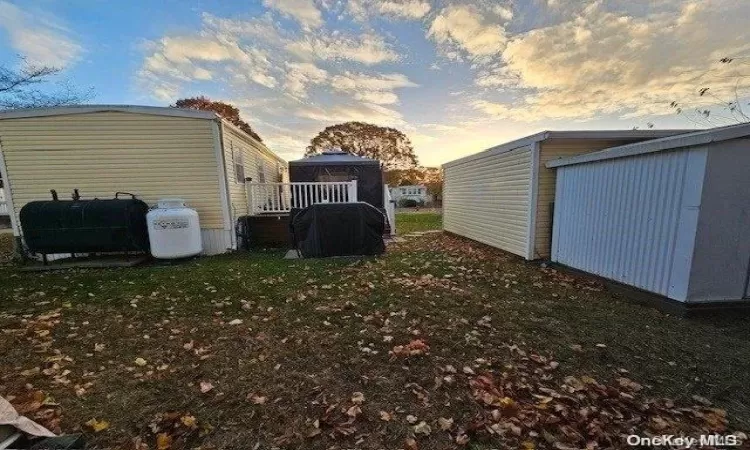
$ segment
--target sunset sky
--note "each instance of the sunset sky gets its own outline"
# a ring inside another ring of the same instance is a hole
[[[397,127],[410,136],[422,164],[435,165],[544,129],[619,128],[646,127],[649,122],[658,128],[690,128],[731,123],[733,112],[717,110],[707,123],[676,114],[669,104],[674,101],[687,108],[707,106],[735,96],[748,111],[746,86],[750,76],[750,0],[622,0],[600,1],[568,0],[349,0],[164,1],[26,0],[13,2],[0,1],[0,64],[15,67],[20,53],[32,61],[65,68],[63,76],[81,88],[95,90],[94,103],[166,105],[181,97],[201,95],[234,103],[271,148],[288,160],[300,157],[310,139],[325,126],[343,121],[358,120]],[[710,85],[709,93],[699,97],[698,89]],[[721,64],[723,57],[734,57],[732,64]]]

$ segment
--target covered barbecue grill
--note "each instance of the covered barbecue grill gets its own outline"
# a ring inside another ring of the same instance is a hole
[[[290,225],[294,240],[295,247],[303,257],[318,257],[368,255],[376,255],[381,254],[386,250],[382,236],[385,229],[385,216],[379,210],[364,202],[354,203],[324,203],[311,205],[292,216],[292,220]]]

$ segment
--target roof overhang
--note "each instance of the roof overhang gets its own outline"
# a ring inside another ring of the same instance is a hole
[[[77,106],[70,106],[39,108],[28,108],[0,111],[0,120],[39,117],[44,117],[64,115],[83,114],[102,112],[119,112],[150,115],[201,119],[214,120],[218,119],[218,115],[212,112],[188,109],[165,107],[144,106],[130,105],[81,105]]]
[[[729,126],[681,134],[630,144],[614,147],[596,152],[548,161],[546,167],[553,168],[598,161],[652,153],[674,149],[692,147],[750,136],[750,123]]]
[[[661,138],[667,136],[673,136],[679,134],[687,133],[693,130],[677,129],[666,129],[664,130],[593,130],[545,131],[502,144],[474,154],[443,164],[444,168],[472,161],[481,158],[496,155],[533,144],[538,142],[556,140],[624,140],[631,139],[636,140]]]

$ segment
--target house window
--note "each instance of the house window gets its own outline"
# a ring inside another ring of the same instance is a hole
[[[401,188],[400,190],[401,194],[406,194],[406,190],[405,188]]]
[[[256,161],[258,173],[258,181],[262,183],[266,183],[266,178],[265,167],[261,158],[257,156]]]
[[[230,148],[232,155],[232,159],[234,168],[235,176],[235,181],[238,183],[244,183],[245,181],[244,154],[241,148],[234,148],[233,144],[230,140]]]

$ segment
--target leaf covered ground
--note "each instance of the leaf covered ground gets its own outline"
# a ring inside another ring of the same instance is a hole
[[[687,320],[622,301],[591,280],[564,275],[469,241],[440,233],[411,238],[391,246],[384,257],[362,259],[282,260],[279,253],[238,254],[122,270],[75,270],[51,273],[22,273],[12,266],[1,267],[0,318],[0,393],[28,415],[63,432],[83,431],[94,447],[127,449],[238,448],[488,449],[493,448],[623,448],[625,434],[663,434],[740,433],[750,425],[750,322],[742,317]]]

